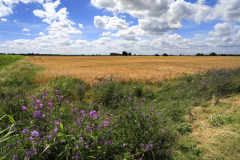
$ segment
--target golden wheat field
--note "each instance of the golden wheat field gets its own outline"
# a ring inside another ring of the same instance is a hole
[[[29,58],[31,63],[37,66],[44,66],[46,69],[38,74],[42,75],[46,75],[40,79],[38,77],[38,81],[45,81],[53,77],[71,77],[80,78],[91,84],[95,82],[105,74],[105,77],[108,77],[112,74],[118,80],[122,79],[127,80],[132,79],[136,80],[147,81],[151,80],[153,83],[158,82],[166,78],[170,78],[180,76],[183,72],[188,73],[196,73],[199,71],[205,71],[213,67],[221,68],[225,67],[226,68],[236,67],[240,66],[240,57],[228,57],[226,56],[222,57],[218,56],[214,57],[202,57],[180,56],[160,57],[152,56],[128,56],[126,57],[120,56],[57,56],[33,56]]]

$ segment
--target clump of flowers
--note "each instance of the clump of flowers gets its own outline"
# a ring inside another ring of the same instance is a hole
[[[35,159],[40,157],[57,159],[56,158],[60,155],[73,159],[78,159],[99,158],[99,159],[131,157],[139,158],[144,154],[147,156],[150,152],[154,152],[155,156],[160,156],[164,149],[168,132],[162,121],[160,113],[153,105],[145,112],[141,111],[144,105],[145,97],[142,103],[131,102],[131,93],[128,98],[129,104],[129,108],[119,108],[114,111],[101,107],[96,111],[90,107],[85,109],[86,110],[76,108],[70,109],[68,106],[68,101],[64,99],[64,96],[58,95],[58,90],[56,90],[50,94],[45,91],[40,97],[34,96],[32,98],[32,108],[27,107],[27,110],[32,110],[32,116],[26,120],[22,120],[21,125],[16,125],[16,132],[20,133],[18,139],[22,143],[17,143],[17,147],[14,151],[14,156],[20,159]],[[59,107],[64,107],[65,111],[64,114],[59,114]],[[22,106],[23,111],[25,111],[25,106]]]

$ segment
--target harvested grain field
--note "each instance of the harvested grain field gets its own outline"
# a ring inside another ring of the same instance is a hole
[[[45,80],[51,77],[62,77],[69,76],[83,79],[87,82],[91,84],[96,81],[104,75],[108,78],[111,74],[118,79],[122,79],[126,80],[133,79],[137,80],[157,82],[162,80],[162,79],[175,77],[180,76],[183,72],[188,73],[196,73],[199,71],[204,71],[213,67],[221,68],[225,67],[226,68],[236,67],[240,66],[240,57],[226,56],[223,57],[219,56],[192,57],[188,56],[174,56],[166,57],[158,56],[160,57],[152,56],[125,56],[127,57],[119,56],[31,56],[29,58],[31,63],[35,64],[37,66],[44,66],[45,70],[39,74],[45,74]]]

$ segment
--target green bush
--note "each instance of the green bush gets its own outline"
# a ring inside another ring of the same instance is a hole
[[[141,82],[139,83],[138,84],[135,88],[134,91],[134,95],[140,98],[142,96],[143,92],[144,84]]]
[[[184,134],[188,134],[192,131],[191,126],[186,123],[180,123],[177,129],[182,135]]]
[[[85,83],[83,84],[87,83],[84,80],[75,78],[61,78],[57,80],[54,85],[54,90],[58,90],[60,95],[62,95],[66,97],[74,96],[74,91],[78,93],[79,95],[80,93],[80,91],[78,91],[77,86],[78,85]]]
[[[120,84],[122,83],[116,82],[116,81],[112,79],[112,75],[107,79],[103,78],[101,81],[94,86],[93,85],[93,90],[94,94],[93,95],[94,99],[93,101],[95,109],[96,110],[98,110],[98,105],[106,107],[110,109],[115,109],[121,106],[123,107],[127,105],[129,100],[130,101],[132,100],[129,89],[126,86],[124,89],[123,85]],[[129,96],[129,97],[126,96],[130,95]]]
[[[148,87],[147,86],[144,90],[144,96],[147,100],[148,99],[152,100],[156,98],[155,92],[150,88]]]

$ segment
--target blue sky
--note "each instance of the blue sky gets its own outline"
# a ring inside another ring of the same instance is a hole
[[[201,53],[208,54],[214,51],[219,54],[232,54],[236,51],[240,55],[240,5],[239,0],[212,0],[208,1],[202,0],[120,0],[0,0],[0,53],[27,53],[32,52],[46,54],[83,54],[87,55],[96,54],[108,55],[113,52],[122,53],[122,51],[131,52],[138,55],[141,53],[147,55],[168,53],[176,55],[183,54],[195,55],[197,53]]]

